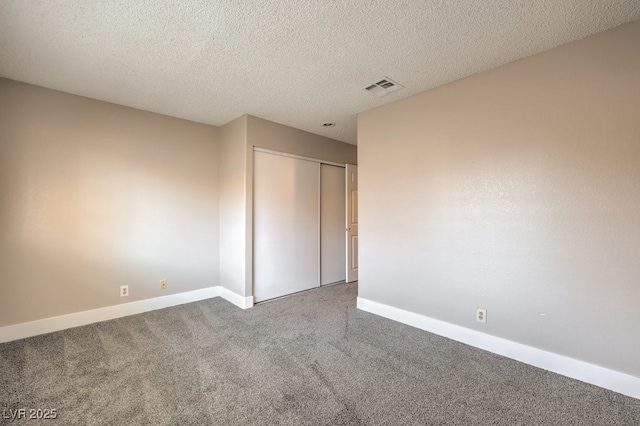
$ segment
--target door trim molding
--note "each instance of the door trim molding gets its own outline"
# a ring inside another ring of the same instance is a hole
[[[357,266],[357,258],[354,262],[354,244],[358,244],[357,242],[359,231],[352,232],[359,227],[358,218],[353,223],[352,221],[354,214],[353,210],[355,205],[357,209],[357,199],[354,205],[354,192],[357,197],[358,191],[357,165],[347,164],[345,166],[345,245],[346,253],[345,272],[347,282],[357,281],[359,272]],[[352,178],[355,174],[355,180]]]
[[[263,148],[253,147],[254,152],[260,152],[292,158],[308,161],[324,164],[345,168],[345,163],[338,163],[322,160],[315,158],[286,153],[284,152],[267,149]]]

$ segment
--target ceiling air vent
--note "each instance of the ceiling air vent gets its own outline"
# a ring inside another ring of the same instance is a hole
[[[375,94],[379,97],[383,97],[389,94],[402,89],[405,87],[387,77],[385,77],[377,82],[366,87],[365,89],[371,93]]]

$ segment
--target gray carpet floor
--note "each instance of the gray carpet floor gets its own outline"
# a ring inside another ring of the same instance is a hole
[[[245,311],[217,298],[30,338],[0,345],[0,413],[17,408],[56,408],[59,418],[43,424],[90,425],[144,424],[155,425],[246,425],[640,425],[640,401],[461,344],[399,323],[356,310],[357,285],[343,284],[314,290],[264,304]],[[1,418],[2,423],[13,423],[11,419]]]

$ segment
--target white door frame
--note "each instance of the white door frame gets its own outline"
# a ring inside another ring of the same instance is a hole
[[[358,281],[358,188],[357,165],[346,164],[345,168],[346,172],[345,184],[346,208],[346,228],[345,232],[346,236],[346,282]]]

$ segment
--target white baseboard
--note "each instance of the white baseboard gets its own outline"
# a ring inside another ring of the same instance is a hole
[[[220,287],[220,296],[231,303],[243,309],[247,309],[253,307],[254,303],[253,296],[247,297],[240,296],[236,293],[229,290],[224,287]]]
[[[0,327],[0,343],[11,341],[80,326],[127,316],[211,298],[220,296],[232,303],[244,309],[253,306],[253,297],[246,298],[238,295],[223,287],[216,286],[203,289],[196,290],[116,305],[54,317],[18,324]]]
[[[640,378],[574,359],[469,329],[359,297],[356,302],[358,309],[384,317],[439,335],[531,365],[575,379],[620,393],[631,397],[640,399]]]

